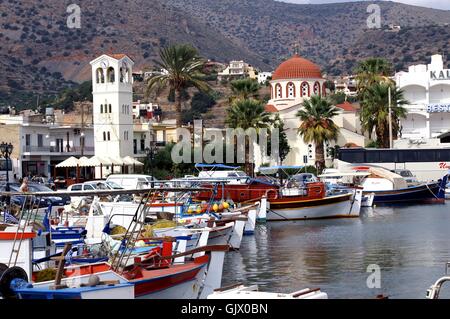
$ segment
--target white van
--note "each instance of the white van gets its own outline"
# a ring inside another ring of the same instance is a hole
[[[126,189],[146,189],[151,188],[152,181],[157,183],[157,180],[148,175],[136,174],[114,174],[107,177],[109,178],[105,181],[109,182],[113,182],[118,185]]]

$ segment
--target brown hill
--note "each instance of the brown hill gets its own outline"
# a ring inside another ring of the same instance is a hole
[[[0,0],[0,65],[2,73],[0,84],[0,104],[13,104],[17,106],[28,103],[33,94],[53,94],[68,86],[72,85],[71,81],[79,82],[90,78],[89,61],[100,54],[107,52],[125,52],[135,60],[137,69],[153,64],[158,55],[159,48],[172,43],[193,43],[205,57],[222,61],[234,59],[243,59],[266,70],[276,67],[283,59],[292,54],[294,45],[299,45],[300,54],[318,63],[324,70],[333,75],[350,72],[358,60],[367,56],[376,55],[391,58],[399,69],[415,61],[426,63],[430,53],[447,52],[448,26],[450,22],[450,11],[436,10],[390,2],[378,2],[381,8],[382,24],[384,29],[390,24],[401,25],[401,32],[387,32],[367,29],[367,2],[312,5],[292,4],[268,0],[116,0],[80,1],[81,13],[81,29],[69,29],[65,23],[69,14],[65,11],[72,0],[49,1],[15,0]]]

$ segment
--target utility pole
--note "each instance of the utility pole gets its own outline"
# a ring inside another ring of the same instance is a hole
[[[81,156],[84,156],[84,146],[85,142],[84,131],[84,102],[81,102],[81,131],[80,136],[81,136],[80,140],[81,144]]]
[[[392,149],[393,147],[392,121],[391,103],[391,87],[389,84],[388,91],[389,115],[388,119],[389,121],[389,148]]]

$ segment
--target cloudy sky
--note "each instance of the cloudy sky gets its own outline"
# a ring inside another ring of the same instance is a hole
[[[393,1],[407,4],[420,6],[434,8],[439,9],[450,10],[450,0],[393,0]],[[283,2],[304,3],[316,4],[323,3],[346,2],[353,1],[359,1],[357,0],[278,0]],[[375,1],[371,1],[369,2],[373,2]]]

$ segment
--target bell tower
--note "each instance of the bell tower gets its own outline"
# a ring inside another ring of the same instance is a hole
[[[94,135],[95,145],[95,155],[100,156],[106,156],[114,158],[122,158],[128,156],[133,156],[133,124],[132,111],[133,85],[132,68],[134,63],[126,54],[104,54],[90,62],[92,69]]]

